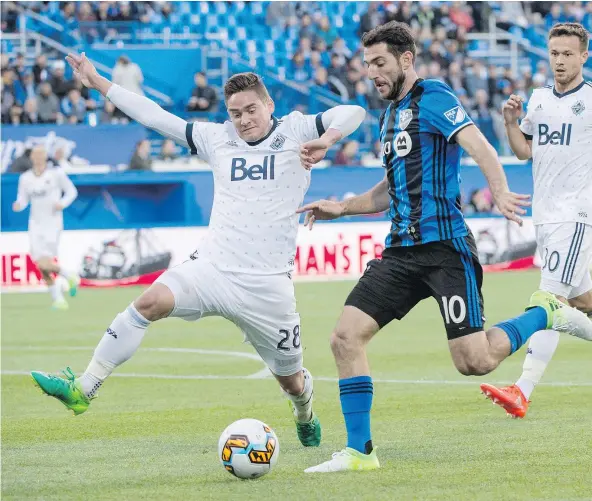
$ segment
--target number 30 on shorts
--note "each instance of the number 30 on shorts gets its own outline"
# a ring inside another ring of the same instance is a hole
[[[466,306],[464,299],[461,296],[455,295],[450,298],[443,296],[442,301],[446,324],[450,324],[452,320],[452,322],[456,324],[460,324],[465,320],[467,311]]]
[[[301,344],[300,335],[300,326],[296,325],[292,331],[285,329],[280,329],[279,333],[284,337],[278,342],[277,349],[283,351],[289,351],[292,347],[296,349],[300,348]],[[291,342],[289,341],[291,337]]]

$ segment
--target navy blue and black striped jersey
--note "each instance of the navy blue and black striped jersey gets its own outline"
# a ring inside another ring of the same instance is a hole
[[[409,246],[461,237],[469,234],[461,211],[460,192],[460,164],[462,149],[454,140],[456,134],[465,127],[473,123],[450,87],[439,81],[418,79],[410,91],[400,101],[391,103],[380,118],[380,138],[382,145],[383,161],[389,185],[391,230],[386,240],[386,247]]]

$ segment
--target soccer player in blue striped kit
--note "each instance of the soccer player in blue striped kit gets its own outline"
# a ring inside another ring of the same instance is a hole
[[[521,315],[484,330],[483,301],[481,293],[482,269],[478,259],[474,239],[462,215],[460,201],[460,161],[463,148],[476,161],[487,179],[497,207],[506,218],[519,224],[531,197],[510,192],[504,172],[495,151],[471,120],[450,88],[440,81],[419,79],[414,69],[415,43],[408,25],[392,21],[365,33],[362,40],[368,73],[382,97],[391,102],[380,120],[380,136],[386,177],[370,191],[342,202],[320,201],[302,207],[299,211],[306,212],[305,225],[312,226],[316,220],[328,220],[347,215],[375,213],[388,210],[392,224],[381,259],[370,262],[363,276],[351,293],[330,340],[339,373],[340,398],[347,432],[347,447],[322,464],[306,469],[310,473],[376,469],[380,465],[371,441],[370,414],[373,396],[373,385],[365,348],[372,337],[393,319],[401,319],[421,300],[432,296],[437,300],[445,324],[451,355],[456,368],[464,375],[484,375],[495,369],[504,359],[517,350],[538,330],[550,328],[565,332],[575,328],[570,310],[548,293],[537,291],[531,298],[530,307]]]

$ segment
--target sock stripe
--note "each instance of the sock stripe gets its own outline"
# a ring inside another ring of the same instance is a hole
[[[363,386],[365,387],[346,388],[340,388],[340,392],[346,391],[350,391],[354,392],[360,390],[373,390],[373,386]]]
[[[359,394],[373,394],[373,391],[371,390],[365,390],[361,391],[354,391],[344,392],[340,392],[340,396],[346,395]]]
[[[362,382],[360,383],[348,383],[344,384],[340,383],[339,387],[341,388],[360,387],[369,386],[373,386],[373,383],[371,382]]]

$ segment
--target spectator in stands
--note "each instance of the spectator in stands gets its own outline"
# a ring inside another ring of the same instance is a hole
[[[1,101],[1,122],[6,124],[11,123],[12,117],[14,114],[13,108],[20,108],[20,104],[16,99],[15,76],[14,71],[10,68],[3,70],[1,77],[2,78]]]
[[[125,89],[140,95],[145,95],[142,89],[142,85],[144,78],[142,72],[139,66],[131,61],[127,55],[121,55],[117,61],[112,74],[112,81]]]
[[[449,64],[448,61],[444,55],[446,52],[442,44],[437,41],[433,41],[430,45],[428,52],[424,55],[423,59],[427,64],[434,62],[438,63],[441,68],[447,68]]]
[[[316,38],[314,45],[314,50],[320,53],[321,57],[322,64],[327,68],[331,65],[331,59],[330,54],[328,50],[326,42],[322,39]]]
[[[469,97],[467,92],[465,88],[460,88],[455,91],[455,92],[464,109],[466,110],[470,110],[472,108],[473,104],[472,100]]]
[[[474,99],[474,103],[473,107],[468,109],[470,116],[476,121],[481,119],[490,120],[492,117],[492,110],[489,104],[489,97],[487,91],[483,89],[478,89],[475,95]]]
[[[553,3],[551,10],[545,17],[545,27],[548,32],[555,24],[560,23],[566,22],[567,20],[563,13],[562,6],[558,3]]]
[[[339,56],[339,60],[341,65],[345,65],[352,57],[352,52],[347,46],[343,38],[335,38],[332,48],[332,55],[336,55]]]
[[[329,78],[333,77],[343,83],[346,79],[346,71],[344,65],[341,60],[340,56],[336,54],[331,54],[331,63],[328,69]]]
[[[310,60],[312,52],[312,43],[311,38],[305,37],[304,37],[300,39],[298,50],[303,56],[305,60],[306,61]]]
[[[129,165],[129,170],[151,170],[152,166],[152,160],[150,156],[150,141],[145,139],[138,142],[137,144]]]
[[[266,10],[266,24],[271,27],[276,26],[284,29],[290,18],[295,18],[296,14],[296,6],[291,2],[270,2]]]
[[[475,60],[469,63],[467,60],[465,71],[467,83],[467,91],[470,97],[474,97],[479,89],[488,90],[488,73],[484,64],[480,60]]]
[[[76,8],[74,2],[64,2],[61,6],[60,14],[56,20],[57,23],[64,27],[67,32],[72,32],[78,29],[78,21],[75,15],[76,13]]]
[[[471,14],[472,11],[471,6],[463,2],[456,1],[452,3],[450,10],[450,18],[453,23],[459,27],[463,27],[466,31],[470,31],[474,26],[474,21]]]
[[[21,117],[21,123],[26,124],[36,124],[40,123],[37,104],[37,98],[34,96],[27,99],[24,103],[23,109],[23,113]]]
[[[333,161],[333,165],[345,166],[352,165],[358,165],[360,162],[358,157],[358,153],[359,143],[354,140],[349,140],[351,141],[342,142],[338,151]]]
[[[41,54],[36,57],[35,63],[32,70],[34,78],[35,85],[39,85],[40,83],[49,79],[49,72],[47,68],[47,58],[45,54]]]
[[[76,89],[71,89],[66,97],[63,98],[61,102],[61,110],[67,122],[71,124],[83,123],[85,119],[87,110],[86,103],[82,98],[80,92]]]
[[[313,39],[315,36],[315,27],[314,27],[311,15],[306,12],[302,17],[300,21],[299,37],[300,39],[304,38]]]
[[[119,118],[114,115],[116,109],[114,104],[110,101],[106,99],[104,102],[103,109],[100,114],[99,120],[101,124],[115,124],[119,123]]]
[[[336,92],[330,88],[328,81],[328,73],[325,67],[320,66],[315,70],[313,84],[325,90],[333,92],[339,95],[339,91]]]
[[[196,72],[194,78],[195,86],[193,90],[187,106],[187,111],[197,111],[208,112],[217,111],[218,107],[218,97],[214,88],[208,85],[206,73],[202,72]]]
[[[420,29],[426,28],[431,31],[435,25],[435,17],[434,10],[431,4],[427,2],[421,2],[417,14],[417,21]]]
[[[428,66],[428,78],[438,80],[444,82],[443,71],[440,64],[436,61],[435,60],[431,62],[430,62]]]
[[[79,32],[82,38],[88,43],[92,43],[95,39],[99,37],[99,32],[96,26],[86,23],[94,23],[97,21],[97,17],[93,11],[91,4],[88,2],[80,2],[78,10],[77,17],[79,24]]]
[[[448,74],[445,80],[446,82],[455,92],[460,89],[466,89],[467,84],[465,76],[462,70],[461,65],[457,62],[452,62],[448,69]]]
[[[42,123],[54,123],[61,122],[62,116],[60,112],[59,100],[56,95],[52,92],[52,88],[49,82],[43,82],[39,87],[39,92],[37,98],[37,104],[39,120]]]
[[[364,33],[369,31],[378,25],[383,24],[383,20],[384,16],[378,9],[378,2],[370,2],[368,5],[368,10],[361,16],[359,29],[357,34],[361,37]]]
[[[312,74],[316,73],[316,70],[322,67],[323,67],[323,63],[321,53],[317,51],[312,51],[310,55],[310,58],[308,62],[309,66],[309,68]]]
[[[12,68],[15,74],[16,79],[22,82],[26,73],[27,73],[26,62],[24,55],[21,53],[17,53],[16,57],[12,65]]]
[[[316,37],[323,40],[328,47],[331,47],[338,35],[337,31],[334,25],[332,24],[327,16],[322,16],[318,24],[318,28],[316,31]]]
[[[310,73],[308,69],[306,62],[302,53],[298,50],[292,57],[291,65],[289,71],[289,75],[290,79],[296,82],[301,83],[308,82],[310,79]]]
[[[10,67],[10,59],[8,55],[9,54],[3,53],[0,55],[1,65],[0,63],[1,70],[2,72]]]
[[[36,97],[36,87],[35,87],[33,74],[30,71],[24,74],[22,81],[15,82],[17,95],[16,95],[18,102],[25,102],[27,99]]]
[[[97,108],[97,104],[95,100],[91,98],[90,92],[88,88],[82,84],[81,80],[75,76],[71,82],[73,89],[77,89],[80,93],[80,94],[86,105],[87,111],[94,110]]]
[[[176,160],[178,157],[175,144],[172,140],[167,139],[162,142],[161,150],[159,155],[159,159],[166,162],[170,162]]]
[[[15,33],[17,30],[17,26],[19,13],[17,11],[15,2],[3,1],[1,4],[2,12],[1,10],[2,30],[3,33]]]
[[[53,62],[52,69],[52,75],[49,80],[52,90],[56,96],[60,99],[64,98],[68,93],[72,87],[72,82],[66,80],[65,75],[65,62],[61,60]]]

